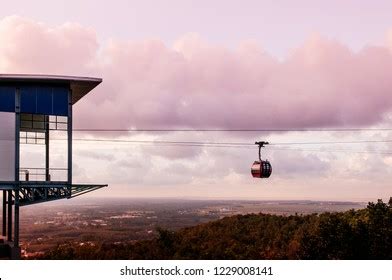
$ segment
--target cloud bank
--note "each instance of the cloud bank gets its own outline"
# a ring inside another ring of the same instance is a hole
[[[68,23],[60,26],[53,27],[27,19],[13,16],[0,20],[0,72],[5,73],[39,73],[101,76],[105,81],[92,95],[78,105],[76,126],[156,128],[295,128],[361,126],[378,124],[392,108],[392,54],[389,34],[385,46],[369,46],[356,53],[337,41],[314,36],[292,51],[283,61],[270,56],[258,45],[251,42],[244,42],[235,50],[211,44],[193,34],[189,34],[180,39],[170,48],[158,40],[99,42],[94,31],[81,25]]]

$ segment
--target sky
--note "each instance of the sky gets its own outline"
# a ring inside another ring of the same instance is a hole
[[[392,78],[392,1],[135,1],[4,1],[0,14],[0,73],[38,73],[102,77],[103,83],[75,106],[75,128],[150,128],[154,129],[197,128],[233,129],[238,128],[299,128],[392,127]],[[267,147],[262,154],[272,162],[273,174],[268,180],[254,180],[250,174],[250,166],[257,157],[257,146],[253,149],[198,147],[165,147],[104,143],[74,142],[74,181],[84,183],[108,183],[111,188],[95,192],[92,196],[165,197],[192,198],[357,200],[389,199],[392,161],[388,142],[346,145],[299,147],[295,149]],[[266,139],[272,143],[330,141],[391,140],[388,130],[368,132],[212,133],[117,133],[95,134],[75,133],[75,138],[107,138],[141,140],[246,142]],[[26,147],[22,156],[22,164],[31,165],[42,159],[42,150]],[[64,145],[59,142],[52,146],[53,167],[65,167]]]

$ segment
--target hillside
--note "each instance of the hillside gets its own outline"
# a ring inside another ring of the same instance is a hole
[[[88,245],[62,244],[47,252],[42,258],[47,259],[392,259],[392,198],[388,204],[380,200],[376,203],[369,203],[365,209],[334,213],[329,213],[306,215],[281,216],[265,214],[239,215],[200,225],[183,229],[175,232],[159,228],[159,236],[151,240],[142,241],[126,244],[109,244],[104,242],[99,245]]]

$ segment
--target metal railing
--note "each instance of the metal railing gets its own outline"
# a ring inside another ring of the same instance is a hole
[[[32,181],[38,182],[55,181],[59,182],[63,181],[66,182],[67,180],[68,169],[66,168],[49,168],[48,171],[48,177],[47,174],[47,169],[45,168],[30,168],[22,167],[19,171],[20,181],[27,181],[25,182]]]

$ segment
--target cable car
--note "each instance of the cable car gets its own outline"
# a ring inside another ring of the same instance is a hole
[[[265,161],[254,161],[254,162],[251,168],[251,172],[253,177],[256,178],[269,178],[272,172],[272,167],[269,161],[267,160]]]
[[[267,142],[261,141],[263,142],[256,142],[255,145],[256,143],[259,147],[259,161],[254,161],[254,162],[251,168],[251,172],[253,177],[256,178],[269,178],[272,172],[272,167],[269,161],[267,160],[261,160],[261,148],[265,146],[263,145],[270,144]]]

